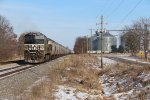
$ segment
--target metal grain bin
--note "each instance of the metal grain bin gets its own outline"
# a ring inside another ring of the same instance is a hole
[[[102,52],[106,53],[110,53],[111,51],[111,46],[113,45],[117,45],[117,38],[109,33],[110,32],[105,32],[107,33],[103,33],[103,41],[102,39],[103,42],[102,47],[103,51]],[[95,34],[90,38],[93,38],[89,40],[92,40],[92,51],[96,51],[97,53],[101,53],[101,38],[100,34],[99,36],[96,34]]]

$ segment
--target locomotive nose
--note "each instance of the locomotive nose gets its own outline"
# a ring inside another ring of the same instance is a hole
[[[29,50],[38,50],[39,48],[39,46],[34,44],[33,44],[29,46]]]
[[[32,45],[32,50],[44,50],[44,45]]]
[[[44,44],[32,44],[28,45],[24,45],[24,49],[27,50],[44,50]]]

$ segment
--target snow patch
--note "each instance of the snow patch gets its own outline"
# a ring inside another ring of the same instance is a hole
[[[100,97],[100,95],[91,95],[87,93],[79,91],[77,91],[77,89],[72,87],[64,86],[60,86],[62,85],[58,86],[58,87],[57,91],[56,89],[54,95],[56,98],[56,100],[84,100],[88,98],[90,98],[92,100],[97,100],[98,97]]]
[[[129,90],[131,91],[120,93],[118,93],[114,94],[115,99],[118,100],[126,100],[128,98],[129,100],[129,96],[131,96],[133,92],[133,90]]]
[[[148,73],[143,73],[139,76],[137,77],[143,79],[143,81],[147,81],[150,80],[150,72]]]
[[[77,99],[74,92],[75,90],[75,88],[70,87],[58,86],[58,89],[56,93],[54,94],[56,98],[56,100],[77,100]]]
[[[140,59],[136,57],[124,56],[118,56],[118,58],[119,58],[131,61],[137,62],[145,64],[150,64],[150,62],[142,61]]]
[[[103,57],[103,64],[107,66],[110,65],[118,63],[117,62],[108,58]],[[98,57],[99,60],[101,60],[101,57]]]
[[[144,82],[149,82],[150,78],[150,72],[146,73],[142,72],[144,73],[142,73],[138,76],[137,77],[140,81],[141,79],[141,83],[137,81],[133,81],[131,77],[131,80],[130,77],[125,77],[124,75],[124,78],[114,77],[112,77],[108,75],[104,74],[101,77],[100,75],[100,79],[103,89],[104,96],[108,97],[112,96],[116,99],[114,100],[126,100],[130,98],[138,98],[138,95],[142,93],[147,93],[149,91],[150,94],[150,84],[148,83],[146,84],[148,85],[143,85],[143,81]],[[146,95],[147,100],[149,100],[150,96],[150,95]],[[131,87],[130,89],[127,87]],[[121,92],[120,90],[121,88]]]

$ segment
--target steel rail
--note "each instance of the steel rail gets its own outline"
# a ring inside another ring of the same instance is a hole
[[[30,68],[36,67],[36,65],[26,65],[24,66],[18,66],[10,68],[8,68],[0,70],[0,79],[1,79],[8,76],[22,71],[26,70]]]

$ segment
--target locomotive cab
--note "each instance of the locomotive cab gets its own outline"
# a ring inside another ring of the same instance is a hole
[[[47,37],[40,33],[29,33],[25,35],[24,47],[24,51],[25,61],[31,63],[36,63],[43,62],[45,58],[44,59],[45,55],[45,46],[47,42],[46,38]]]

